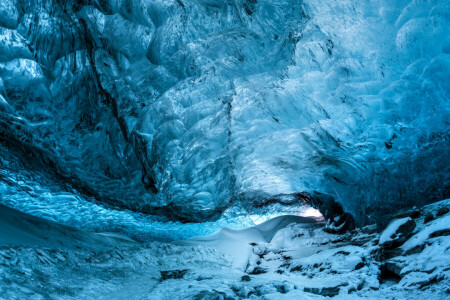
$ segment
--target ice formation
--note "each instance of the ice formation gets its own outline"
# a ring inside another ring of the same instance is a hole
[[[449,121],[450,71],[449,2],[429,0],[363,1],[270,0],[158,0],[52,1],[2,0],[0,6],[0,127],[2,151],[0,177],[10,189],[13,182],[37,182],[34,186],[22,187],[44,199],[38,186],[44,186],[50,193],[68,193],[83,200],[140,212],[169,216],[172,220],[203,221],[218,218],[224,210],[237,205],[248,209],[266,202],[299,203],[298,193],[309,195],[320,193],[334,199],[361,224],[379,221],[397,208],[423,204],[448,197],[449,171]],[[6,195],[1,201],[30,213],[37,212]],[[47,211],[64,221],[63,213],[50,201]]]
[[[450,1],[434,0],[80,0],[0,0],[0,299],[232,299],[236,298],[299,299],[378,297],[448,299],[450,276],[450,150],[449,128],[450,114]]]

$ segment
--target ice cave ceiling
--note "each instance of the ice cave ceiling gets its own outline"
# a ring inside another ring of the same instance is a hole
[[[434,0],[382,0],[378,1],[332,0],[208,0],[1,0],[0,6],[0,186],[2,203],[26,210],[25,197],[40,199],[43,208],[53,192],[64,198],[75,194],[91,201],[134,211],[167,216],[174,220],[202,222],[216,218],[226,209],[235,204],[249,208],[275,202],[294,204],[316,197],[332,197],[360,223],[370,223],[399,207],[423,204],[449,197],[450,2]],[[20,190],[26,196],[12,197]],[[58,198],[52,205],[66,203]]]

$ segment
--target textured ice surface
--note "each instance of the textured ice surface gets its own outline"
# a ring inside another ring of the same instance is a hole
[[[290,214],[302,216],[311,216],[318,217],[316,210],[303,206],[282,207],[278,204],[274,204],[269,210],[251,214],[242,207],[232,207],[226,210],[220,219],[209,222],[184,224],[179,222],[171,221],[162,216],[148,215],[124,209],[120,210],[116,209],[85,195],[81,194],[68,185],[53,181],[48,178],[48,174],[33,170],[27,169],[0,147],[1,161],[4,167],[0,172],[0,203],[26,213],[59,223],[90,231],[101,232],[121,232],[141,241],[149,241],[153,240],[170,241],[184,239],[194,236],[210,234],[224,227],[237,229],[255,225],[282,214]]]
[[[351,0],[209,1],[115,1],[67,1],[57,4],[47,1],[7,0],[0,3],[0,142],[11,151],[31,162],[42,161],[40,168],[70,185],[73,189],[99,201],[132,210],[167,214],[177,219],[198,221],[216,217],[233,203],[256,203],[276,195],[317,191],[334,196],[359,222],[373,222],[400,206],[409,206],[444,198],[448,191],[449,177],[448,132],[450,84],[448,80],[450,73],[449,3],[445,1],[405,0],[368,2]],[[2,200],[15,207],[23,205],[17,197],[4,196]]]

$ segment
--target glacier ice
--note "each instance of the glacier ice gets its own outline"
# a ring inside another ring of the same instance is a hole
[[[4,0],[0,4],[0,140],[2,147],[38,171],[29,172],[35,181],[50,185],[50,189],[87,196],[83,198],[134,211],[166,215],[180,221],[203,221],[215,218],[234,205],[253,207],[272,199],[276,202],[285,196],[301,193],[321,193],[332,197],[361,224],[378,221],[398,207],[417,205],[448,197],[449,178],[449,126],[450,69],[449,2],[433,0],[357,1],[269,0],[144,0],[66,1],[56,4],[50,1]],[[1,178],[22,168],[4,157],[0,163]],[[2,201],[19,208],[21,200],[3,193]]]

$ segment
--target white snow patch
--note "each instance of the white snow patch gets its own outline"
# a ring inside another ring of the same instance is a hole
[[[419,232],[409,239],[402,247],[403,250],[407,251],[415,247],[423,244],[429,237],[431,233],[438,231],[448,229],[450,229],[450,215],[449,215],[442,217],[428,225]]]
[[[205,236],[194,237],[182,242],[184,244],[201,245],[215,247],[220,251],[235,258],[235,267],[242,269],[246,267],[252,248],[250,243],[269,243],[278,231],[290,224],[295,223],[317,223],[315,219],[289,215],[277,217],[258,225],[244,229],[237,229],[223,228],[213,234]]]
[[[392,240],[392,236],[397,232],[398,228],[407,222],[411,220],[413,220],[409,217],[405,217],[407,218],[398,219],[391,222],[388,226],[383,232],[380,237],[379,243],[380,245]]]

